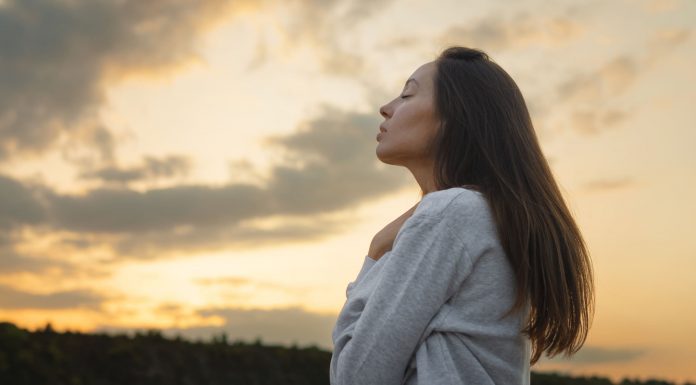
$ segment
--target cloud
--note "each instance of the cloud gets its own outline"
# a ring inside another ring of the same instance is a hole
[[[580,74],[560,84],[558,88],[559,95],[562,100],[570,102],[585,102],[605,98],[609,98],[617,96],[626,91],[635,81],[637,77],[639,65],[635,58],[628,55],[622,55],[612,59],[594,71]]]
[[[51,192],[50,188],[31,182],[22,181],[0,174],[0,230],[0,274],[5,275],[17,273],[25,273],[42,274],[54,271],[72,275],[82,272],[101,274],[95,271],[79,268],[73,263],[67,260],[65,255],[61,255],[58,259],[45,256],[55,253],[58,248],[37,253],[35,248],[30,247],[28,251],[21,247],[27,244],[31,246],[37,238],[31,238],[29,234],[41,234],[51,230],[50,203],[44,200],[47,192]],[[89,242],[83,238],[82,243]]]
[[[693,29],[680,27],[664,27],[656,30],[650,37],[647,43],[647,52],[649,53],[644,60],[646,66],[650,67],[655,64],[655,62],[661,59],[666,55],[679,46],[683,44],[693,36]]]
[[[286,219],[279,225],[272,228],[255,226],[242,223],[237,225],[196,227],[191,226],[171,232],[159,231],[127,236],[122,239],[111,244],[116,258],[124,259],[128,258],[149,259],[174,257],[189,253],[222,250],[248,250],[268,247],[272,245],[308,242],[320,240],[332,235],[349,229],[349,225],[343,221],[316,218],[303,220]]]
[[[354,1],[336,0],[328,1],[306,0],[298,0],[285,2],[270,2],[270,6],[279,8],[284,17],[274,21],[273,27],[280,29],[282,42],[280,55],[284,55],[294,51],[301,46],[311,47],[318,56],[319,66],[325,74],[353,77],[366,71],[366,63],[362,56],[355,53],[354,41],[350,41],[350,31],[393,2],[392,0],[358,0]],[[255,56],[248,65],[248,69],[254,69],[262,65],[268,60],[273,59],[269,53],[264,39],[258,45],[258,49]]]
[[[198,284],[206,286],[215,285],[222,285],[234,287],[253,285],[254,281],[248,278],[243,277],[229,276],[230,277],[214,278],[202,278],[195,280]]]
[[[634,360],[646,353],[646,349],[628,348],[612,348],[587,346],[580,349],[575,355],[570,358],[566,358],[561,356],[557,356],[551,359],[544,357],[544,360],[549,362],[577,364],[581,365],[588,364],[608,363],[627,362]]]
[[[184,0],[165,2],[146,2],[135,0],[94,2],[89,0],[61,1],[39,0],[26,1],[6,0],[0,10],[0,130],[0,161],[18,154],[40,153],[54,145],[63,134],[74,141],[90,144],[107,160],[113,152],[113,143],[107,129],[99,122],[98,109],[105,99],[105,85],[134,73],[158,74],[173,70],[197,57],[196,46],[197,40],[204,30],[242,3],[219,0],[204,1]]]
[[[83,195],[66,195],[55,193],[47,197],[50,202],[54,224],[57,228],[80,232],[84,231],[102,233],[126,233],[135,234],[145,231],[171,231],[180,226],[214,225],[235,222],[251,216],[269,214],[269,209],[263,191],[256,186],[236,184],[219,187],[200,185],[187,185],[153,189],[142,192],[128,189],[106,188],[94,189]]]
[[[376,115],[357,113],[326,106],[319,115],[302,123],[295,132],[288,135],[267,137],[267,147],[276,149],[282,157],[260,184],[232,183],[220,185],[183,184],[140,191],[125,187],[100,187],[78,194],[64,194],[45,186],[26,183],[7,177],[0,178],[0,190],[7,198],[0,206],[0,221],[5,227],[34,226],[69,234],[69,243],[110,247],[117,258],[156,258],[189,251],[218,249],[228,247],[257,247],[272,241],[303,241],[320,238],[349,228],[344,218],[331,218],[332,214],[386,195],[406,186],[411,182],[407,173],[379,163],[374,153],[374,136],[380,121]],[[152,172],[166,174],[186,167],[171,167],[167,161],[158,160],[130,169],[143,173]],[[280,220],[274,227],[259,221]],[[174,165],[186,164],[175,157]]]
[[[405,186],[409,183],[409,179],[391,167],[384,167],[376,158],[374,150],[376,146],[375,135],[382,119],[375,115],[342,111],[326,105],[320,116],[302,123],[297,131],[291,135],[280,137],[270,137],[266,143],[277,147],[287,155],[289,161],[299,160],[304,163],[298,167],[278,165],[273,168],[267,189],[277,201],[276,205],[288,213],[309,213],[343,208],[387,194]]]
[[[477,47],[485,47],[485,51],[491,51],[526,47],[532,45],[548,45],[553,46],[566,43],[571,40],[580,37],[584,32],[585,28],[579,23],[569,18],[562,16],[537,16],[525,12],[521,12],[503,19],[499,14],[492,14],[469,24],[455,25],[446,29],[437,39],[441,47],[454,44]]]
[[[40,294],[17,290],[8,286],[0,284],[0,309],[63,309],[84,307],[85,308],[98,308],[104,298],[90,291],[84,290],[77,290],[61,291],[48,294]]]
[[[39,276],[41,280],[51,279],[54,284],[57,279],[66,278],[66,282],[72,282],[109,276],[111,272],[108,265],[111,261],[109,257],[104,257],[102,251],[95,253],[84,254],[83,251],[89,251],[89,248],[97,246],[89,235],[79,234],[79,238],[75,239],[70,235],[57,235],[46,225],[19,230],[9,230],[0,234],[0,277],[29,274]],[[84,263],[89,260],[93,263]]]
[[[236,297],[241,297],[248,296],[248,292],[273,291],[283,294],[295,294],[300,296],[305,294],[314,289],[311,287],[299,287],[292,285],[278,284],[280,283],[269,281],[264,281],[237,276],[225,276],[227,277],[201,278],[194,281],[201,286],[211,286],[225,288],[225,298]]]
[[[641,6],[643,10],[649,13],[658,13],[669,12],[674,11],[683,6],[679,1],[675,0],[649,0],[642,3]]]
[[[83,195],[65,195],[56,193],[46,196],[57,227],[65,230],[122,233],[140,233],[144,231],[171,231],[180,226],[209,226],[234,224],[246,219],[275,215],[311,215],[345,208],[361,201],[376,198],[405,185],[402,175],[385,168],[380,168],[372,150],[375,146],[373,134],[379,123],[376,117],[328,108],[323,116],[304,122],[296,133],[286,136],[267,137],[267,146],[275,146],[286,158],[272,168],[265,186],[239,183],[220,186],[184,185],[149,190],[142,192],[128,189],[102,188],[92,190]]]
[[[640,79],[643,73],[648,72],[663,60],[675,49],[686,42],[692,35],[691,29],[675,27],[656,29],[646,41],[645,50],[633,53],[622,53],[608,60],[597,68],[579,73],[560,83],[557,87],[555,101],[565,103],[571,107],[570,118],[574,129],[581,133],[592,135],[600,133],[614,126],[630,117],[639,106],[628,106],[620,108],[611,106],[622,96],[628,93],[631,89]]]
[[[202,310],[197,313],[203,316],[220,316],[226,321],[223,330],[228,332],[229,337],[250,340],[262,335],[263,340],[269,343],[290,344],[294,342],[300,345],[307,345],[314,344],[328,348],[332,348],[332,343],[330,339],[332,329],[335,322],[336,316],[332,314],[320,314],[307,311],[299,306],[266,310],[262,309],[216,308]],[[180,331],[184,333],[200,333],[212,330],[207,327],[205,328],[194,328]]]
[[[591,191],[599,191],[614,190],[627,189],[635,186],[638,182],[634,178],[628,177],[620,177],[622,178],[606,179],[600,179],[594,180],[584,184],[584,189]]]
[[[628,117],[630,112],[618,109],[597,107],[577,107],[569,113],[571,119],[571,123],[576,131],[586,134],[591,135],[600,133],[609,128],[614,126]]]
[[[582,134],[592,135],[600,133],[614,126],[629,117],[631,111],[636,107],[626,107],[622,109],[611,106],[610,100],[617,100],[621,95],[625,94],[638,79],[643,66],[639,58],[634,55],[622,54],[613,58],[594,70],[581,73],[574,76],[561,83],[557,87],[557,101],[565,103],[572,107],[569,115],[574,129]]]
[[[397,36],[391,36],[387,39],[377,43],[376,47],[380,50],[389,50],[394,49],[405,50],[413,48],[418,46],[424,43],[424,39],[420,36],[413,35],[407,36],[401,34]]]
[[[293,47],[298,43],[307,45],[315,49],[319,57],[319,62],[324,73],[342,76],[352,76],[365,72],[365,62],[362,56],[356,53],[353,48],[354,42],[344,43],[350,36],[349,32],[357,25],[388,6],[393,0],[380,0],[376,1],[366,0],[349,1],[341,0],[328,1],[324,2],[320,1],[309,0],[295,2],[294,17],[288,18],[289,22],[285,27],[285,42],[288,47]]]
[[[269,58],[269,50],[267,41],[265,36],[263,36],[257,41],[254,55],[247,65],[246,68],[247,71],[252,71],[263,65]]]
[[[79,176],[82,179],[96,179],[107,183],[126,184],[132,182],[146,180],[151,180],[161,178],[169,178],[177,176],[184,176],[188,174],[191,168],[192,161],[190,157],[179,155],[170,155],[160,158],[146,156],[140,165],[136,165],[128,167],[120,167],[113,165],[82,171]]]
[[[0,175],[0,202],[0,229],[7,231],[12,229],[16,229],[23,226],[40,224],[46,220],[46,213],[44,205],[40,202],[33,189],[14,179],[6,176]]]
[[[308,311],[298,306],[270,309],[212,308],[197,311],[198,315],[206,317],[221,317],[224,321],[224,326],[211,326],[180,328],[169,328],[161,329],[164,334],[170,336],[180,335],[185,338],[192,340],[209,340],[223,332],[227,334],[229,341],[240,340],[251,342],[259,338],[266,344],[274,344],[306,346],[314,345],[327,350],[333,350],[333,344],[330,337],[337,315],[333,314],[324,314]],[[127,329],[103,325],[96,328],[95,332],[104,332],[117,333],[132,332],[138,328]],[[160,310],[167,310],[176,314],[179,308],[175,306],[169,306]]]
[[[71,273],[75,271],[75,266],[68,262],[35,256],[30,256],[16,251],[14,247],[3,245],[0,248],[0,273],[7,274],[22,272],[28,272],[38,274],[46,273],[50,270],[59,270],[64,273]]]

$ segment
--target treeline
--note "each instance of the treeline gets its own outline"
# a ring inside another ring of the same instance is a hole
[[[162,385],[166,384],[189,385],[213,384],[274,385],[296,385],[329,384],[329,367],[331,353],[314,346],[300,348],[296,346],[264,345],[259,338],[255,342],[229,341],[224,333],[214,337],[209,341],[191,341],[180,337],[168,338],[155,329],[133,335],[88,334],[76,332],[55,332],[49,324],[42,330],[30,331],[16,327],[13,323],[0,322],[0,384],[15,385],[57,384],[76,385]],[[532,385],[617,385],[601,377],[570,377],[552,373],[532,372]],[[677,385],[671,382],[652,380],[640,382],[626,379],[619,385]]]
[[[595,376],[583,377],[572,377],[555,373],[547,373],[531,372],[531,384],[534,385],[678,385],[672,382],[656,379],[650,379],[643,381],[635,379],[626,378],[617,383],[610,381],[608,378]],[[695,385],[687,382],[682,385]]]

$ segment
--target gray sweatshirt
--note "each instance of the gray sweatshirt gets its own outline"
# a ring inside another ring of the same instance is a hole
[[[490,207],[481,192],[459,187],[426,193],[410,218],[406,220],[397,234],[391,250],[376,261],[367,256],[355,280],[347,284],[345,303],[332,330],[333,350],[330,366],[330,384],[335,385],[448,385],[452,384],[491,385],[529,385],[530,340],[520,333],[529,308],[501,319],[514,301],[516,293],[514,273],[498,238]]]

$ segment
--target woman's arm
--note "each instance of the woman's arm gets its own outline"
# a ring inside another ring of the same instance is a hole
[[[359,281],[363,278],[376,262],[376,260],[368,256],[364,256],[363,264],[359,272],[354,281],[348,283],[346,290],[346,298],[348,298],[354,286],[359,283]]]
[[[413,216],[404,223],[404,227],[394,241],[394,246],[379,275],[376,285],[359,317],[351,325],[345,325],[335,333],[334,348],[330,369],[331,385],[363,384],[400,385],[411,358],[427,326],[442,306],[456,291],[471,270],[471,262],[461,234],[470,225],[466,211],[444,209],[436,217],[421,213]]]

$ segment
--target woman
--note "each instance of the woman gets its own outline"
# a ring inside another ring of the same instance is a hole
[[[401,95],[379,109],[385,119],[380,128],[376,153],[381,162],[407,167],[421,187],[421,201],[375,235],[356,279],[348,284],[345,302],[332,333],[334,348],[330,369],[331,385],[464,384],[529,384],[529,369],[542,355],[573,354],[584,344],[592,318],[594,303],[592,267],[582,236],[567,207],[540,148],[522,94],[510,76],[481,50],[452,46],[441,53],[437,59],[419,67],[407,81]]]

